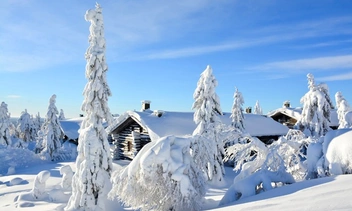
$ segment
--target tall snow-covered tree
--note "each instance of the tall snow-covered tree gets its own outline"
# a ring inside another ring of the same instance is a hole
[[[331,101],[329,95],[328,88],[326,84],[321,84],[315,85],[314,77],[311,73],[307,75],[308,81],[308,85],[309,91],[302,97],[300,102],[303,106],[302,114],[301,118],[296,124],[299,128],[303,127],[309,133],[308,135],[315,137],[319,137],[324,135],[328,132],[329,128],[328,123],[330,120]]]
[[[349,104],[345,98],[343,96],[341,92],[337,92],[335,95],[336,102],[337,112],[339,123],[339,129],[344,128],[348,128],[352,126],[347,120],[346,122],[346,113],[352,110]]]
[[[194,122],[198,125],[193,134],[195,137],[192,147],[196,164],[207,174],[209,180],[214,181],[223,181],[224,170],[222,158],[224,153],[224,146],[222,141],[220,138],[221,122],[218,115],[222,115],[219,98],[215,91],[215,89],[218,83],[213,74],[212,73],[212,68],[208,65],[207,67],[201,75],[193,96],[195,100],[191,109],[195,110],[194,117]]]
[[[258,100],[257,100],[254,108],[254,112],[252,113],[262,115],[263,114],[262,109],[260,105]]]
[[[11,146],[12,142],[11,139],[10,132],[9,128],[11,123],[10,120],[10,116],[8,112],[7,104],[4,102],[2,102],[0,108],[0,145]]]
[[[88,80],[83,93],[84,100],[81,108],[86,114],[79,131],[79,136],[78,155],[76,161],[76,171],[73,177],[72,186],[72,194],[65,209],[68,210],[105,210],[104,201],[107,197],[110,185],[110,179],[112,168],[112,162],[109,151],[110,149],[107,134],[103,126],[104,118],[110,126],[112,118],[108,105],[108,98],[111,94],[106,78],[106,73],[108,69],[105,57],[105,42],[102,9],[98,3],[95,8],[87,11],[85,15],[85,20],[91,23],[90,27],[89,46],[85,55],[86,61],[86,76]]]
[[[58,114],[58,110],[55,104],[56,102],[56,96],[54,93],[50,99],[45,121],[42,127],[43,137],[43,146],[44,148],[42,153],[45,154],[50,157],[51,160],[55,160],[55,157],[57,157],[58,152],[61,146],[61,140],[63,136],[63,134],[60,123],[57,116]]]
[[[32,141],[32,133],[33,123],[30,115],[27,111],[27,109],[24,109],[26,110],[22,112],[21,115],[18,120],[17,130],[19,135],[19,138],[25,143],[21,143],[20,142],[19,147],[27,147],[24,145],[30,141]]]
[[[59,118],[59,120],[65,120],[66,119],[65,116],[63,109],[60,109]]]
[[[239,92],[237,88],[235,88],[234,99],[231,114],[230,118],[232,119],[232,126],[238,129],[243,132],[245,129],[244,123],[244,119],[243,108],[242,107],[244,103],[244,100],[242,95],[241,92]]]

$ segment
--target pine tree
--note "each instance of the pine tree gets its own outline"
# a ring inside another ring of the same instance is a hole
[[[254,108],[254,112],[252,113],[262,115],[263,114],[262,109],[260,105],[258,100],[257,100]]]
[[[192,146],[195,161],[199,166],[208,176],[208,180],[215,181],[223,181],[224,170],[222,158],[224,154],[224,148],[223,143],[220,139],[221,122],[218,115],[222,115],[219,98],[215,91],[217,85],[217,81],[212,73],[212,68],[208,65],[204,72],[201,75],[193,96],[195,100],[191,109],[195,110],[194,117],[194,122],[198,125],[192,134],[195,136],[195,140]]]
[[[329,129],[328,122],[330,122],[330,118],[331,102],[329,95],[328,88],[326,84],[321,84],[315,85],[314,77],[311,73],[307,75],[308,81],[308,86],[309,90],[301,99],[301,104],[303,104],[303,107],[301,119],[296,123],[296,127],[303,128],[308,131],[310,136],[319,137],[325,135]]]
[[[102,9],[98,3],[95,8],[87,11],[84,18],[91,23],[89,41],[90,45],[85,55],[87,61],[86,70],[86,76],[88,80],[84,90],[84,100],[81,108],[86,114],[79,131],[79,136],[78,155],[76,161],[76,172],[73,177],[72,186],[72,194],[65,209],[68,210],[105,210],[104,201],[107,197],[109,189],[110,179],[112,168],[112,162],[109,152],[109,146],[107,134],[102,124],[104,119],[111,125],[112,119],[108,105],[108,98],[111,94],[106,79],[106,73],[108,69],[105,58],[105,42]]]
[[[241,92],[239,92],[237,88],[235,88],[234,99],[232,110],[230,118],[232,119],[232,126],[238,129],[243,132],[245,131],[244,120],[243,108],[242,107],[244,103],[244,100],[242,95]]]
[[[347,122],[346,119],[346,113],[352,110],[349,104],[345,98],[343,96],[341,92],[337,92],[335,95],[337,111],[337,113],[339,121],[339,129],[344,128],[348,128],[352,126],[351,123]]]
[[[9,128],[11,123],[10,120],[10,116],[8,112],[7,104],[4,102],[2,102],[0,108],[0,145],[11,146],[12,142],[11,139],[10,132]]]
[[[27,111],[27,109],[24,109],[26,110],[22,112],[20,117],[18,120],[17,129],[18,135],[19,133],[20,142],[18,146],[18,147],[22,148],[26,148],[28,144],[29,141],[32,141],[32,132],[33,123],[31,119],[30,115]]]
[[[63,109],[60,109],[59,120],[65,120],[66,119],[65,116]]]
[[[45,121],[42,127],[43,137],[43,146],[44,148],[42,153],[47,154],[50,158],[52,160],[56,160],[57,155],[58,157],[58,152],[61,146],[61,142],[63,135],[63,134],[60,123],[57,116],[58,115],[58,111],[56,105],[55,106],[56,100],[56,96],[54,93],[50,99],[47,113]]]
[[[38,112],[34,119],[33,123],[35,127],[37,132],[39,132],[41,129],[42,125],[42,121],[40,115],[40,113]]]

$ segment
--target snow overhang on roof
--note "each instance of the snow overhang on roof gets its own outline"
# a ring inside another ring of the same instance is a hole
[[[196,127],[196,125],[193,120],[193,112],[176,112],[164,111],[160,117],[154,113],[146,112],[132,111],[128,111],[116,119],[115,123],[107,128],[107,132],[110,133],[119,127],[125,121],[130,117],[140,124],[143,127],[148,130],[150,138],[154,141],[162,137],[169,135],[183,136],[184,135],[191,135]],[[246,130],[250,135],[259,137],[262,136],[278,136],[285,135],[288,131],[287,127],[275,121],[271,118],[263,115],[249,114],[244,114],[245,118],[244,122]],[[230,113],[225,113],[220,118],[223,123],[229,125],[231,124]]]
[[[267,114],[267,116],[271,117],[275,116],[280,113],[295,119],[298,121],[301,119],[302,108],[300,107],[296,107],[298,108],[280,108],[272,111]],[[336,109],[332,109],[330,113],[330,122],[327,124],[330,126],[337,126],[339,125],[339,121],[338,121]]]

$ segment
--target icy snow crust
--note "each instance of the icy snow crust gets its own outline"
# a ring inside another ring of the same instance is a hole
[[[117,122],[108,129],[111,131],[113,130],[129,117],[131,117],[142,125],[144,128],[148,129],[149,134],[152,140],[155,141],[162,137],[170,135],[182,136],[183,135],[191,135],[195,129],[196,125],[193,120],[193,112],[181,112],[165,111],[163,115],[160,117],[155,116],[153,113],[134,111],[127,111],[119,117],[116,121]],[[244,123],[246,131],[252,136],[283,135],[287,133],[289,129],[285,126],[273,120],[272,118],[260,115],[252,114],[244,114],[245,118]],[[220,116],[220,120],[227,125],[231,125],[230,113],[224,113],[224,115]]]

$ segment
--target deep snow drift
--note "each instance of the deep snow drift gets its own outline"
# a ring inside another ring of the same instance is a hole
[[[220,210],[224,211],[243,210],[260,210],[264,211],[281,210],[289,211],[298,210],[351,210],[352,206],[352,201],[349,199],[352,194],[352,175],[343,175],[310,180],[297,183],[273,189],[247,198],[241,199],[231,204],[227,204],[219,208],[218,205],[220,201],[227,189],[233,182],[235,175],[231,168],[227,167],[225,179],[226,183],[225,187],[209,187],[202,205],[204,210]],[[14,160],[18,165],[14,175],[5,175],[0,177],[0,211],[24,210],[28,211],[63,210],[67,203],[70,192],[61,188],[62,177],[60,173],[61,166],[70,165],[75,172],[75,167],[74,162],[66,162],[60,163],[39,161],[32,155],[27,155],[24,159],[29,162],[23,163],[19,156]],[[46,170],[50,172],[50,176],[46,181],[45,191],[47,194],[43,198],[36,200],[31,199],[27,196],[32,190],[36,175],[40,172]],[[122,207],[117,201],[112,201],[106,200],[106,210],[122,211],[132,209]],[[121,168],[130,163],[126,161],[120,161],[114,164],[114,169]],[[2,158],[10,156],[13,151],[7,150],[8,154],[1,148],[0,153]],[[4,164],[1,158],[0,171],[5,171]]]

